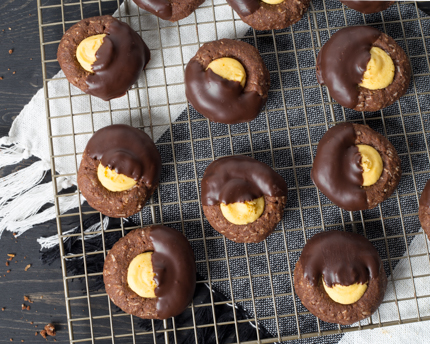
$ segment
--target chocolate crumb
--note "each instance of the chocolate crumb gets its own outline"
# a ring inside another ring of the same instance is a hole
[[[31,264],[29,264],[25,267],[25,271],[29,271],[28,270],[31,266]]]

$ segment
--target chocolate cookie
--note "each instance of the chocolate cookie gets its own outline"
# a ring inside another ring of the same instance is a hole
[[[262,30],[283,29],[299,21],[309,6],[311,0],[285,0],[276,4],[272,4],[257,0],[227,0],[227,2],[236,12],[245,23],[257,30]]]
[[[422,227],[424,231],[430,239],[430,179],[426,184],[422,194],[419,200],[419,219]]]
[[[173,1],[165,0],[133,0],[138,6],[147,11],[157,16],[162,19],[167,20],[174,22],[184,18],[190,15],[198,7],[205,1],[203,0],[171,0]]]
[[[368,317],[376,311],[383,299],[387,284],[387,278],[381,260],[377,251],[365,237],[354,233],[335,231],[317,233],[307,242],[295,267],[294,274],[294,288],[302,303],[309,311],[323,321],[345,325],[349,325]],[[367,288],[358,301],[348,304],[337,303],[329,296],[324,285],[323,281],[328,288],[332,288],[337,285],[344,286],[350,286],[357,283],[362,285],[367,283]]]
[[[411,75],[411,69],[408,58],[403,50],[392,38],[372,27],[358,26],[344,28],[336,32],[322,48],[319,53],[317,59],[316,71],[318,82],[327,86],[331,96],[342,106],[359,111],[377,111],[392,104],[407,92]],[[394,64],[394,77],[391,83],[385,88],[372,90],[359,85],[362,81],[367,65],[371,58],[370,50],[373,46],[379,48],[389,55]]]
[[[196,110],[213,122],[219,122],[229,124],[248,122],[255,119],[266,102],[270,83],[270,75],[257,49],[245,42],[226,39],[205,43],[187,65],[185,72],[185,90],[187,99]],[[207,68],[212,61],[224,57],[233,58],[241,63],[246,73],[246,83],[244,87],[238,82],[226,79],[216,74],[212,70]]]
[[[386,10],[387,9],[392,5],[393,5],[395,1],[379,1],[359,0],[340,0],[340,2],[344,4],[350,8],[355,10],[364,14],[370,14],[375,13]]]
[[[110,217],[128,217],[139,211],[157,188],[161,171],[161,157],[155,145],[148,135],[142,131],[127,125],[111,125],[97,131],[89,141],[84,151],[78,173],[78,185],[82,194],[93,208]],[[125,191],[113,192],[102,185],[98,176],[98,169],[100,164],[132,179],[137,182],[133,187]]]
[[[350,211],[364,210],[373,208],[385,200],[394,192],[401,178],[401,162],[394,147],[386,138],[365,125],[348,123],[341,123],[329,129],[319,142],[316,155],[311,173],[311,177],[316,186],[335,204],[341,208]],[[361,156],[356,145],[367,145],[373,147],[380,155],[383,165],[382,173],[375,184],[368,186],[363,186],[363,169],[361,165]]]
[[[146,319],[166,319],[178,315],[183,312],[192,301],[196,282],[196,269],[193,251],[187,239],[177,230],[161,225],[147,227],[133,230],[115,244],[109,252],[104,263],[103,275],[106,291],[113,303],[127,313]],[[151,260],[156,284],[155,293],[156,298],[146,298],[140,296],[130,288],[127,277],[130,264],[135,257],[145,252],[153,252]]]
[[[244,156],[232,156],[218,159],[211,163],[205,171],[201,184],[201,199],[205,216],[214,229],[236,243],[256,243],[260,242],[270,235],[282,218],[283,211],[287,201],[287,186],[283,178],[267,165],[254,159]],[[264,209],[259,217],[253,222],[243,225],[234,224],[225,218],[221,210],[221,204],[229,205],[237,202],[242,203],[251,201],[264,196]]]
[[[107,101],[111,99],[123,96],[126,92],[137,80],[140,74],[150,59],[150,51],[139,35],[128,25],[108,15],[103,16],[84,19],[72,26],[63,36],[58,47],[57,58],[61,68],[70,83],[87,93]],[[76,51],[80,43],[86,38],[100,34],[106,34],[101,45],[96,54],[97,59],[92,66],[93,72],[86,71],[77,60]]]

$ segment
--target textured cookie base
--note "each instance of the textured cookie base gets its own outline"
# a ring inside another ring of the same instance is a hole
[[[203,206],[203,210],[206,217],[209,222],[214,229],[236,243],[257,243],[262,241],[272,233],[277,224],[281,221],[284,209],[287,201],[287,197],[274,197],[264,196],[265,200],[265,208],[262,215],[255,221],[246,225],[236,225],[226,220],[223,215],[219,206],[219,205]]]
[[[429,239],[430,241],[430,207],[422,205],[420,205],[419,208],[419,220],[424,231]]]
[[[239,15],[244,22],[254,28],[254,29],[264,31],[264,30],[283,29],[299,21],[306,11],[310,4],[310,0],[285,0],[278,4],[272,5],[262,2],[260,8],[250,15],[246,16]]]
[[[323,321],[345,325],[349,325],[368,317],[375,312],[383,300],[387,284],[387,278],[382,265],[381,266],[378,279],[371,279],[368,284],[368,288],[362,297],[355,303],[348,305],[344,305],[337,303],[331,299],[325,291],[321,281],[317,286],[313,286],[304,276],[303,267],[299,258],[294,271],[294,288],[302,303],[310,312]]]
[[[157,298],[143,298],[130,289],[127,282],[127,277],[128,267],[131,261],[138,255],[144,252],[153,251],[153,244],[150,239],[149,235],[150,231],[150,227],[143,229],[137,229],[132,231],[118,241],[112,248],[106,258],[103,270],[103,277],[106,291],[113,303],[127,313],[146,319],[159,319],[156,308]]]
[[[221,39],[221,40],[209,42],[202,45],[195,55],[190,61],[197,61],[205,71],[209,64],[209,63],[216,59],[224,57],[229,57],[234,58],[242,64],[246,73],[247,80],[243,91],[248,92],[255,91],[263,98],[265,103],[267,99],[268,91],[270,87],[270,75],[257,49],[249,44],[244,42],[228,39]]]
[[[131,216],[141,210],[144,205],[158,186],[158,182],[152,185],[146,185],[141,179],[134,187],[129,190],[118,192],[113,192],[105,188],[100,182],[97,175],[97,168],[101,161],[91,158],[85,149],[82,159],[77,178],[79,188],[89,205],[103,214],[115,218]]]
[[[356,124],[352,124],[357,137],[355,143],[356,145],[363,144],[371,146],[377,150],[381,156],[384,168],[380,178],[376,183],[370,186],[364,187],[367,197],[368,209],[372,209],[385,200],[391,195],[398,186],[401,176],[401,161],[393,145],[383,136],[366,125]]]

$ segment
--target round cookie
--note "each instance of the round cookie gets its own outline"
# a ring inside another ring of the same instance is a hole
[[[267,165],[249,157],[243,156],[232,156],[218,159],[211,163],[205,171],[201,184],[201,199],[205,216],[214,229],[236,243],[259,243],[272,233],[277,224],[281,221],[283,212],[287,201],[287,192],[288,188],[283,178]]]
[[[401,162],[393,145],[384,137],[366,125],[348,123],[344,122],[329,129],[319,142],[311,173],[311,177],[315,185],[337,206],[348,211],[356,211],[374,208],[389,197],[395,190],[401,178]],[[361,145],[370,146],[380,157],[379,163],[375,162],[369,167],[367,163],[367,156],[358,150]],[[376,168],[380,165],[380,175],[375,178],[373,184],[364,187],[364,171],[373,166]]]
[[[84,19],[72,26],[63,36],[58,47],[57,58],[61,68],[69,82],[86,93],[100,98],[106,101],[115,98],[123,96],[126,92],[137,80],[141,72],[149,61],[150,57],[150,51],[139,35],[128,25],[108,15],[103,16]],[[86,70],[78,60],[77,51],[80,45],[84,40],[97,35],[107,35],[102,38],[101,46],[94,52],[96,61],[91,64],[92,71]]]
[[[227,2],[235,11],[245,23],[257,30],[274,30],[283,29],[299,21],[309,6],[311,0],[269,0],[265,1],[255,0],[227,0]]]
[[[349,325],[373,315],[383,300],[387,284],[387,278],[378,252],[366,238],[358,234],[338,231],[329,231],[316,234],[307,242],[295,267],[294,274],[294,288],[302,303],[309,311],[323,321],[345,325]],[[332,296],[336,296],[337,301],[333,300]]]
[[[136,5],[149,12],[155,15],[164,20],[168,20],[172,22],[175,22],[188,16],[198,8],[205,0],[178,0],[174,1],[164,0],[133,0]]]
[[[318,55],[316,69],[317,79],[320,84],[325,84],[330,92],[330,96],[343,106],[358,111],[377,111],[390,105],[406,93],[410,82],[411,72],[409,61],[404,51],[392,38],[372,27],[358,26],[344,28],[336,32],[322,48]],[[374,68],[374,80],[387,78],[388,82],[380,88],[372,89],[362,86],[367,72],[372,72],[369,68]],[[383,62],[382,57],[374,55],[372,51],[379,52],[387,58]],[[380,71],[377,68],[387,68]],[[386,63],[391,64],[390,68]]]
[[[146,319],[166,319],[178,315],[183,312],[192,301],[196,282],[196,270],[194,253],[187,239],[177,230],[161,225],[150,226],[150,227],[135,229],[115,243],[106,258],[103,270],[103,275],[106,291],[113,303],[127,313]],[[150,265],[153,276],[155,297],[142,297],[133,290],[130,284],[130,274],[138,274],[138,281],[144,278],[142,270],[129,271],[135,258],[146,252],[152,252]]]
[[[359,0],[340,0],[340,2],[344,4],[350,8],[355,10],[364,14],[370,14],[375,13],[386,10],[387,9],[392,5],[393,5],[395,1],[379,1]]]
[[[427,182],[419,200],[419,219],[422,227],[424,231],[430,239],[430,180]]]
[[[103,214],[112,217],[128,217],[139,211],[157,188],[161,172],[161,157],[155,145],[148,135],[141,130],[125,125],[111,125],[97,131],[89,141],[84,151],[77,178],[79,188],[89,205]],[[120,188],[115,190],[111,188],[112,184]],[[99,175],[106,172],[106,175]]]
[[[270,83],[270,75],[257,49],[245,42],[227,39],[205,43],[187,65],[185,72],[185,90],[187,99],[196,110],[213,122],[218,122],[229,124],[248,122],[257,117],[266,102]],[[246,80],[244,88],[239,81],[230,80],[217,74],[209,67],[212,62],[223,58],[231,58],[236,61],[243,67],[242,71],[235,69],[234,73],[245,74]]]

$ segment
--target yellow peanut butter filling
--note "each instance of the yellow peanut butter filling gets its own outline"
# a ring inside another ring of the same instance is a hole
[[[363,170],[362,177],[363,175],[363,186],[369,186],[375,184],[379,179],[382,173],[383,169],[383,162],[381,157],[377,150],[372,147],[368,145],[357,145],[358,150],[361,155],[361,166]]]
[[[284,1],[285,0],[261,0],[264,2],[268,4],[273,5],[278,4]]]
[[[78,46],[76,52],[76,57],[78,61],[83,68],[89,72],[93,72],[92,67],[93,63],[96,62],[96,54],[101,45],[106,34],[98,34],[100,35],[95,35],[88,37],[82,41]]]
[[[368,89],[373,90],[381,89],[385,88],[391,84],[394,78],[395,67],[393,62],[390,56],[383,50],[377,47],[372,47],[370,51],[371,58],[367,65],[367,68],[363,76],[363,79],[360,85],[361,86]]]
[[[207,69],[211,69],[214,73],[224,78],[232,81],[236,81],[240,83],[242,87],[245,87],[246,81],[246,74],[245,70],[243,66],[240,62],[232,58],[224,57],[212,61],[208,66]]]
[[[116,192],[124,191],[132,188],[137,182],[133,179],[123,174],[118,174],[115,170],[111,170],[109,167],[105,167],[100,163],[98,167],[97,175],[100,182],[105,188],[111,191]]]
[[[333,287],[328,287],[323,278],[323,285],[326,292],[331,299],[336,302],[345,305],[354,303],[358,301],[364,294],[367,289],[367,283],[363,284],[357,283],[347,286],[343,286],[338,284],[333,285]]]
[[[228,221],[234,224],[239,225],[245,225],[253,222],[259,218],[264,211],[265,205],[264,196],[251,201],[247,201],[243,203],[239,202],[228,204],[220,203],[220,208],[223,215]]]
[[[154,279],[155,273],[153,272],[152,259],[152,252],[145,252],[140,254],[133,259],[129,265],[127,273],[127,282],[130,288],[137,294],[142,297],[147,298],[156,298],[155,291],[157,285]]]

